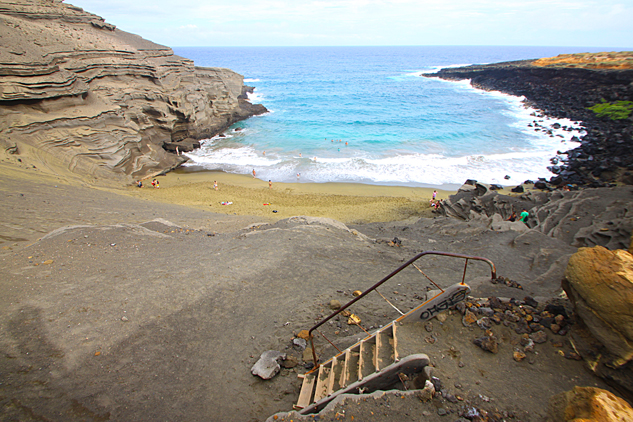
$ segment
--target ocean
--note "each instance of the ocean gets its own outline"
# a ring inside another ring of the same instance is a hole
[[[468,179],[505,185],[515,185],[528,179],[549,178],[550,159],[562,151],[574,148],[573,136],[583,136],[582,123],[534,117],[534,110],[524,107],[520,98],[496,92],[486,92],[472,88],[467,81],[453,82],[422,76],[445,67],[547,57],[563,53],[604,51],[609,49],[566,47],[402,47],[176,47],[175,54],[192,59],[197,66],[229,68],[245,76],[245,84],[256,88],[249,100],[265,105],[270,112],[235,124],[224,135],[203,141],[200,149],[188,154],[190,169],[220,170],[231,173],[248,174],[255,170],[258,178],[280,182],[343,182],[453,189]],[[551,135],[530,125],[535,121],[549,129],[556,122],[575,130],[552,129]]]

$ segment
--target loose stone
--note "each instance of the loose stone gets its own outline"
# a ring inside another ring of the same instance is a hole
[[[546,342],[547,340],[547,334],[543,331],[538,331],[531,334],[530,333],[530,338],[536,343],[541,344]]]
[[[462,321],[463,325],[467,327],[476,322],[478,320],[477,319],[474,313],[469,310],[466,310],[462,319]]]
[[[474,340],[473,343],[483,349],[494,354],[498,353],[498,345],[495,337],[491,336],[484,336]]]
[[[513,359],[517,362],[519,362],[525,359],[526,358],[526,354],[520,351],[514,351],[513,355]]]

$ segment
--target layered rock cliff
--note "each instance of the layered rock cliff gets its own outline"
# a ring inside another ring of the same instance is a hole
[[[581,140],[581,146],[565,153],[561,160],[554,157],[552,171],[558,175],[552,178],[552,182],[559,186],[569,183],[595,187],[604,186],[617,181],[633,185],[633,117],[617,120],[599,116],[588,108],[602,102],[633,101],[633,70],[629,66],[607,69],[600,66],[588,67],[571,67],[577,64],[558,63],[542,65],[542,60],[532,61],[522,61],[443,69],[436,74],[424,75],[451,80],[471,79],[472,86],[486,90],[495,90],[518,96],[524,96],[529,104],[550,116],[581,121],[588,132]]]
[[[198,140],[216,135],[237,121],[267,111],[263,106],[250,104],[243,94],[250,88],[244,86],[242,76],[228,69],[195,67],[193,61],[174,55],[170,48],[153,43],[135,35],[119,30],[99,17],[57,0],[1,0],[0,9],[0,147],[10,158],[33,166],[66,169],[85,178],[114,180],[125,183],[174,168],[187,160],[177,152],[192,150]]]

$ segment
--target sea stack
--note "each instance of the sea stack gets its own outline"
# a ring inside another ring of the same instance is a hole
[[[113,182],[125,184],[170,170],[182,164],[187,158],[175,152],[191,151],[200,140],[221,133],[233,123],[267,111],[263,106],[249,103],[244,94],[253,88],[244,86],[242,76],[228,69],[195,67],[193,61],[174,55],[171,49],[118,29],[100,17],[59,1],[17,0],[0,4],[0,36],[3,41],[0,50],[0,146],[3,160],[13,161],[22,166],[71,174],[91,183]]]

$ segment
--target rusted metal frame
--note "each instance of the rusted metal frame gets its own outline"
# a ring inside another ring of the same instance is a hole
[[[376,294],[377,293],[392,307],[401,315],[404,315],[404,313],[402,312],[394,305],[383,295],[377,290],[377,287],[375,290]]]
[[[434,251],[424,251],[415,256],[378,282],[361,294],[318,323],[309,330],[308,335],[311,344],[314,364],[314,369],[318,368],[318,362],[314,346],[312,332],[325,323],[361,299],[404,269],[420,258],[426,255],[434,255],[447,256],[466,259],[466,266],[469,259],[483,261],[489,264],[491,268],[491,279],[496,279],[496,268],[493,262],[486,258],[446,252]],[[465,267],[463,277],[465,277],[466,268]],[[463,278],[462,283],[465,282]]]
[[[465,280],[466,273],[468,264],[468,258],[466,258],[465,261],[464,269],[461,284],[464,284]]]
[[[331,341],[322,333],[318,330],[315,331],[317,332],[325,339],[340,353],[341,353],[341,350]]]
[[[445,290],[438,285],[427,275],[414,263],[412,265],[423,275],[434,285],[442,292]]]

